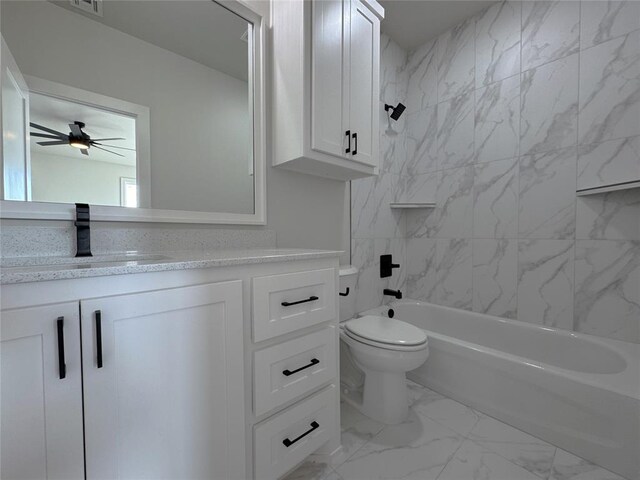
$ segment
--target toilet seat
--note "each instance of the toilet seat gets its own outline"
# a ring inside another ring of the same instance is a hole
[[[344,327],[345,334],[354,340],[365,344],[384,349],[402,351],[415,351],[427,348],[427,337],[424,331],[408,323],[398,320],[379,316],[367,315],[362,317],[356,318],[345,322]]]

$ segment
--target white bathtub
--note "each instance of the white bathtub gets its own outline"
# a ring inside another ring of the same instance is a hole
[[[415,381],[632,480],[640,480],[640,345],[571,332],[410,300],[403,300],[364,313],[384,315],[392,308],[396,318],[424,329],[428,334],[430,355],[423,366],[409,373],[408,377]]]

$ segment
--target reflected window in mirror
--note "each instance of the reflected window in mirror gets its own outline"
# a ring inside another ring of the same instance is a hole
[[[120,206],[131,208],[136,208],[138,205],[138,190],[135,178],[129,178],[121,177],[120,182]]]
[[[86,203],[96,205],[120,205],[120,177],[127,177],[136,185],[136,135],[135,118],[90,106],[67,99],[62,99],[30,93],[30,143],[29,148],[31,168],[30,178],[32,202]]]

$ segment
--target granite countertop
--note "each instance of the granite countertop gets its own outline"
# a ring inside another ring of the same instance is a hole
[[[340,257],[342,251],[296,249],[265,249],[221,250],[207,251],[184,251],[153,253],[128,252],[119,254],[97,255],[93,257],[78,258],[68,257],[17,257],[0,259],[0,284],[10,284],[115,275],[230,266]]]

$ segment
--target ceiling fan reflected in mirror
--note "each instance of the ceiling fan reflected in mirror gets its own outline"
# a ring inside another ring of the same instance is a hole
[[[68,145],[72,147],[80,149],[81,153],[85,155],[89,155],[88,150],[92,147],[118,156],[125,157],[121,154],[104,148],[105,147],[134,151],[134,149],[112,145],[107,145],[99,142],[110,141],[127,140],[124,138],[105,138],[93,139],[82,130],[85,128],[85,123],[78,121],[69,124],[70,132],[66,134],[38,124],[30,122],[31,127],[47,133],[33,132],[29,132],[32,137],[51,139],[50,141],[36,142],[41,146],[47,146]]]

